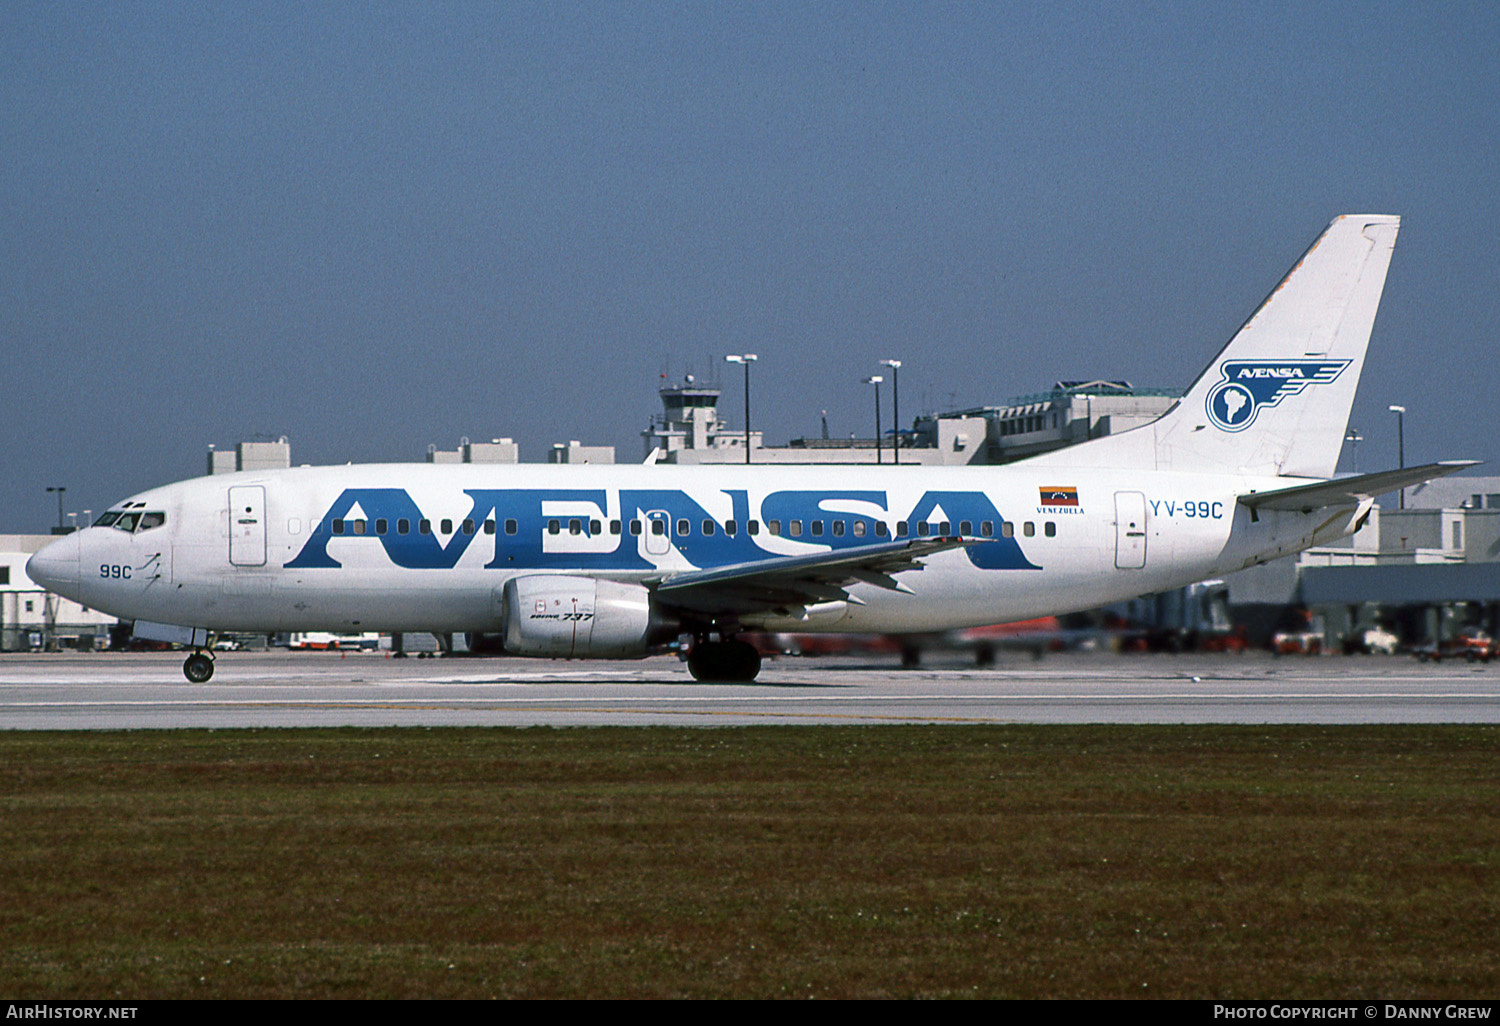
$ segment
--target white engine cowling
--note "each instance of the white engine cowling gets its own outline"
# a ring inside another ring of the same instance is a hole
[[[590,578],[555,575],[538,575],[513,578],[504,585],[502,605],[504,646],[507,652],[530,656],[577,658],[619,658],[643,655],[657,638],[670,632],[652,607],[649,591],[643,586]]]

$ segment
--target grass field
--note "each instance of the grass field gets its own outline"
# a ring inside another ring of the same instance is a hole
[[[801,997],[1491,997],[1500,991],[1500,729],[1487,727],[1060,727],[201,731],[0,734],[0,993],[14,997]]]

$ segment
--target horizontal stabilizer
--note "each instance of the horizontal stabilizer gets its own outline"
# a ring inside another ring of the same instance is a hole
[[[1481,461],[1446,461],[1401,469],[1349,477],[1274,490],[1254,492],[1239,496],[1238,503],[1253,509],[1304,511],[1325,507],[1357,505],[1365,499],[1456,472],[1477,465]]]

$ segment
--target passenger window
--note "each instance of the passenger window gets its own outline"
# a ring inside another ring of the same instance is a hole
[[[410,531],[410,520],[407,518],[401,518],[397,520],[397,535],[408,535]]]
[[[1001,529],[1001,533],[1003,538],[1012,538],[1014,535],[1014,522],[1002,522]]]
[[[462,522],[462,533],[466,535],[473,535],[475,532],[475,523],[472,518],[465,518]]]
[[[1035,524],[1029,521],[1024,523],[1023,528],[1023,534],[1027,537],[1033,537],[1035,534]]]
[[[620,520],[616,519],[612,519],[610,522],[610,534],[617,536],[622,533],[622,525]]]
[[[1045,523],[1044,528],[1044,532],[1047,537],[1056,537],[1056,523],[1050,521]]]
[[[494,535],[496,532],[496,521],[491,518],[488,518],[484,521],[483,528],[485,535]]]
[[[994,531],[993,521],[983,521],[981,524],[980,533],[982,537],[993,537]]]
[[[655,536],[662,536],[666,534],[666,522],[659,519],[653,519],[651,522],[651,533]]]
[[[973,536],[973,527],[971,521],[961,521],[959,527],[959,534],[963,536]]]
[[[710,519],[705,519],[702,523],[702,531],[704,536],[712,536],[715,532],[715,522]]]
[[[888,534],[888,527],[882,520],[875,523],[875,534],[879,537],[886,537]]]
[[[642,526],[641,521],[637,519],[630,520],[630,527],[629,529],[632,536],[640,536],[642,533]]]
[[[791,537],[801,537],[803,526],[801,519],[795,519],[790,521],[789,526],[789,533]]]
[[[331,523],[331,533],[336,536],[345,534],[345,523],[343,519],[339,518],[334,518]]]
[[[909,526],[907,521],[899,521],[896,525],[896,537],[907,537],[909,532]]]
[[[811,521],[811,532],[812,536],[819,537],[823,536],[824,523],[820,520]]]
[[[446,518],[441,521],[440,528],[443,535],[451,535],[453,532],[452,520]]]
[[[678,536],[687,536],[690,531],[690,522],[686,519],[680,519],[677,523],[677,532]]]
[[[378,535],[385,535],[388,530],[388,520],[385,518],[377,518],[375,522],[375,533]]]
[[[919,537],[926,537],[929,533],[929,525],[927,521],[918,522],[917,528],[918,528],[917,532]]]
[[[597,536],[601,534],[602,530],[602,523],[598,520],[591,519],[589,522],[589,530],[590,536]]]
[[[855,537],[865,537],[867,528],[865,521],[855,521],[852,526],[852,532]]]
[[[774,519],[767,521],[767,529],[769,534],[773,536],[779,536],[781,533],[781,522]]]
[[[749,535],[754,536],[758,535],[759,531],[759,522],[753,519],[748,521],[747,527]]]
[[[560,521],[555,519],[548,521],[547,531],[551,535],[556,535],[560,534],[561,528]]]
[[[513,518],[507,518],[504,525],[504,531],[507,536],[515,536],[518,532],[518,521]]]
[[[725,534],[732,537],[736,535],[737,529],[736,521],[734,519],[730,519],[725,522],[724,526]]]
[[[569,533],[572,535],[578,535],[582,534],[582,525],[581,520],[575,518],[569,520]]]
[[[432,529],[430,520],[424,518],[419,521],[419,533],[422,535],[429,535],[432,533]]]
[[[359,519],[351,522],[352,526],[352,533],[358,536],[362,536],[366,534],[367,526],[367,522],[363,519]]]

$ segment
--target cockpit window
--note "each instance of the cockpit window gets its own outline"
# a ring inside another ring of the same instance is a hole
[[[166,523],[166,513],[162,511],[151,511],[143,512],[132,510],[128,507],[124,510],[105,511],[94,523],[94,527],[110,527],[130,533],[147,531],[162,526]]]

